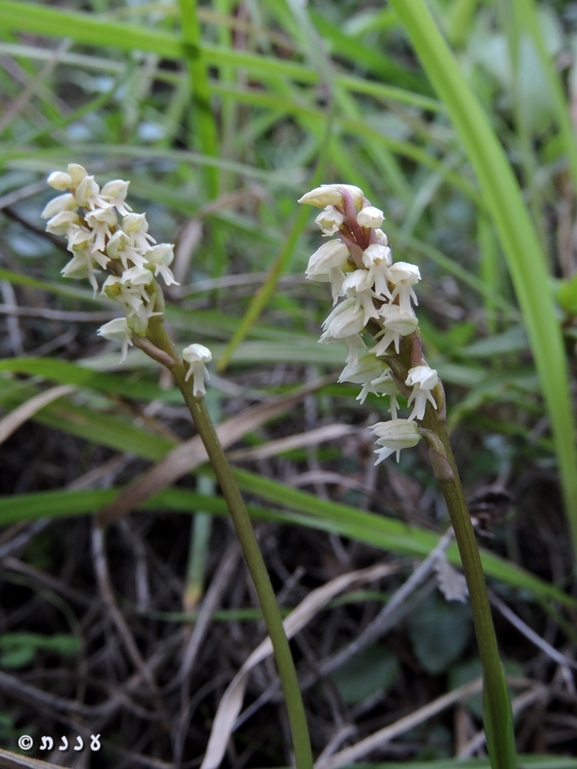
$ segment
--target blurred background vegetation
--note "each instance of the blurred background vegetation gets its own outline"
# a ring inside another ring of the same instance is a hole
[[[98,326],[118,313],[105,298],[58,275],[67,258],[63,242],[44,233],[39,214],[51,195],[45,175],[72,162],[84,164],[99,180],[130,179],[130,204],[147,215],[155,240],[177,243],[174,271],[181,285],[167,290],[167,318],[179,343],[209,345],[215,362],[207,400],[216,422],[245,418],[230,433],[231,456],[259,527],[262,546],[283,606],[294,607],[308,592],[338,575],[383,559],[398,565],[398,574],[336,600],[300,634],[293,646],[303,678],[364,631],[411,572],[414,558],[427,556],[449,524],[422,449],[376,467],[368,426],[388,414],[374,395],[361,406],[354,386],[335,384],[345,356],[339,346],[316,344],[330,301],[324,286],[304,281],[304,267],[320,241],[310,209],[297,207],[295,199],[320,182],[356,183],[381,210],[394,257],[420,265],[419,317],[427,358],[444,380],[454,447],[479,526],[491,591],[524,623],[521,629],[497,609],[498,633],[509,673],[526,682],[516,729],[524,766],[577,766],[559,757],[575,750],[573,542],[577,542],[577,479],[571,399],[575,392],[577,111],[577,3],[522,0],[436,0],[383,3],[358,0],[212,0],[0,2],[0,406],[1,557],[4,569],[0,591],[0,745],[14,750],[19,735],[103,733],[103,752],[75,755],[76,766],[198,766],[221,693],[263,634],[254,602],[210,468],[188,460],[174,476],[160,468],[144,495],[134,497],[134,485],[191,433],[190,419],[169,379],[136,350],[119,366],[119,351],[95,336]],[[332,740],[334,753],[479,675],[468,608],[443,599],[432,582],[415,593],[382,635],[305,694],[316,755]],[[410,761],[473,755],[468,745],[479,726],[479,702],[473,700],[434,714],[365,758]],[[270,667],[254,674],[246,697],[253,710],[238,727],[225,760],[233,767],[289,764],[285,717],[274,696],[260,710],[255,704],[276,678]],[[120,491],[120,516],[103,545],[89,515],[112,503]],[[451,59],[426,31],[426,8],[452,51]],[[194,665],[181,667],[191,638],[199,638]],[[208,619],[200,632],[191,613],[200,608]],[[528,635],[530,627],[550,645],[539,649]]]

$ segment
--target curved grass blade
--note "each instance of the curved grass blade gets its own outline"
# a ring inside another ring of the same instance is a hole
[[[488,209],[493,220],[504,252],[527,329],[550,419],[560,472],[564,500],[574,548],[577,552],[577,453],[574,440],[575,428],[568,386],[568,373],[561,331],[556,317],[545,260],[532,224],[524,205],[521,193],[510,166],[482,108],[467,84],[458,64],[439,31],[423,0],[391,0],[393,6],[404,25],[424,67],[447,109],[475,171]]]

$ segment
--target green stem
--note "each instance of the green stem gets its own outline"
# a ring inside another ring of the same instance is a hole
[[[300,769],[312,769],[313,761],[304,707],[292,656],[271,582],[247,511],[203,399],[196,398],[192,395],[191,386],[184,381],[184,372],[174,367],[173,374],[185,400],[206,450],[225,499],[250,572],[254,583],[272,644],[286,701],[295,754],[296,766]]]
[[[161,319],[153,318],[149,324],[148,336],[153,345],[171,356],[173,364],[169,367],[188,407],[200,437],[206,449],[209,459],[226,502],[254,584],[272,644],[287,707],[297,769],[313,769],[313,758],[305,712],[294,663],[273,588],[247,511],[238,486],[214,427],[204,400],[193,395],[191,384],[186,381],[186,370]]]
[[[439,413],[429,406],[422,422],[424,427],[434,433],[442,444],[443,454],[431,446],[429,452],[433,469],[442,489],[455,535],[469,592],[476,636],[483,670],[484,690],[484,720],[489,752],[493,769],[513,769],[517,766],[511,706],[504,673],[499,654],[483,569],[473,527],[450,443],[443,412]]]

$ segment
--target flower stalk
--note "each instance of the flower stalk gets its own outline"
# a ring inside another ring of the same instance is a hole
[[[110,181],[102,189],[81,165],[70,164],[65,172],[53,172],[48,179],[49,185],[63,193],[45,207],[42,216],[47,219],[47,231],[66,237],[72,258],[62,271],[63,277],[88,279],[96,294],[100,287],[96,276],[106,269],[109,274],[102,285],[101,292],[120,305],[125,315],[102,326],[98,332],[102,337],[122,344],[122,361],[126,358],[129,346],[136,346],[171,372],[187,406],[206,451],[225,499],[255,587],[272,644],[286,703],[297,769],[313,769],[313,760],[306,717],[293,659],[272,585],[244,502],[204,401],[206,381],[210,378],[205,364],[211,360],[210,350],[200,343],[190,344],[179,354],[164,324],[164,296],[156,277],[160,276],[168,287],[176,283],[170,267],[174,257],[172,244],[157,244],[149,234],[145,214],[134,214],[125,201],[129,183],[121,180]]]
[[[348,185],[331,184],[319,187],[304,195],[298,202],[324,209],[315,221],[326,238],[336,235],[338,239],[326,242],[310,259],[306,274],[309,279],[330,284],[335,307],[324,322],[321,342],[344,342],[347,348],[346,365],[339,379],[363,385],[358,399],[364,401],[368,392],[389,397],[391,420],[378,423],[371,428],[377,439],[377,464],[394,453],[398,462],[401,449],[414,447],[422,438],[427,442],[431,466],[444,495],[458,546],[468,590],[483,671],[484,691],[484,722],[492,769],[517,769],[511,706],[503,669],[501,664],[480,556],[457,467],[448,437],[444,389],[436,371],[429,367],[423,354],[417,318],[412,305],[418,303],[414,287],[421,278],[418,266],[403,262],[395,262],[385,234],[380,228],[384,218],[383,212],[371,205],[359,188]],[[406,419],[398,416],[397,394],[403,395],[412,411]]]

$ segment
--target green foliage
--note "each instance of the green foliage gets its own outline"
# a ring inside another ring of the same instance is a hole
[[[376,644],[362,651],[342,666],[331,676],[342,699],[347,705],[355,705],[378,693],[386,693],[394,682],[399,672],[399,665],[398,660],[384,645]]]
[[[11,632],[0,635],[0,667],[14,669],[24,667],[30,664],[39,652],[43,651],[52,653],[62,657],[74,657],[80,652],[80,644],[78,639],[71,635],[55,634],[48,636],[35,633],[23,632]]]
[[[408,623],[408,631],[414,653],[423,669],[432,674],[444,673],[461,655],[472,635],[472,621],[469,607],[459,602],[448,602],[437,596],[430,598],[411,614]]]

